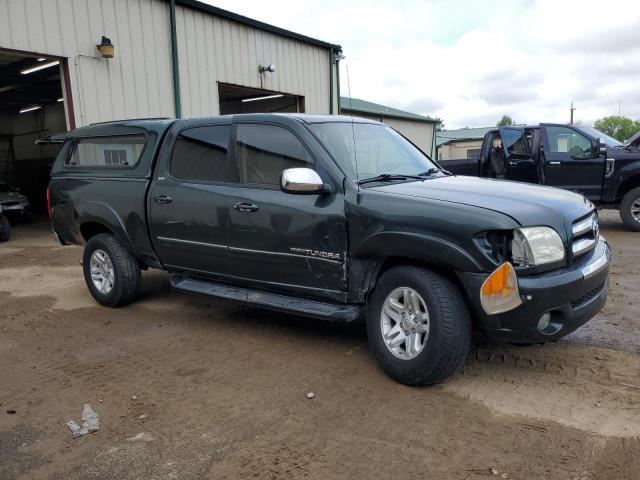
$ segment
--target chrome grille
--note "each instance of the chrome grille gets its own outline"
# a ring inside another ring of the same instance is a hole
[[[575,221],[572,226],[572,252],[574,257],[577,257],[595,248],[599,238],[599,223],[597,213],[594,211],[587,216]]]

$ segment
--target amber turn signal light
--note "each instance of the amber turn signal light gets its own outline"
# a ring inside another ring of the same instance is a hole
[[[514,309],[522,304],[519,292],[516,273],[514,268],[511,263],[505,262],[492,272],[482,285],[480,294],[481,302],[483,308],[487,314],[494,314],[503,313]]]

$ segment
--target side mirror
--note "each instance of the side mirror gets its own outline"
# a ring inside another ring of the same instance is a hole
[[[597,156],[602,157],[606,157],[607,151],[606,144],[604,144],[599,137],[596,141],[596,149],[595,149]]]
[[[322,193],[326,191],[325,185],[318,173],[312,169],[308,168],[291,168],[285,170],[282,172],[280,182],[281,190],[286,193],[297,194],[315,194]]]

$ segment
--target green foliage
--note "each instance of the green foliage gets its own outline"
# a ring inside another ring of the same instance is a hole
[[[621,116],[608,116],[596,121],[594,127],[598,130],[620,141],[624,141],[628,139],[640,130],[640,121],[635,121],[627,117]]]
[[[501,119],[497,122],[496,126],[498,127],[505,126],[515,125],[515,123],[511,117],[507,115],[503,115]]]
[[[440,117],[436,117],[435,120],[440,123],[437,123],[436,126],[436,131],[441,131],[446,129],[444,122]]]

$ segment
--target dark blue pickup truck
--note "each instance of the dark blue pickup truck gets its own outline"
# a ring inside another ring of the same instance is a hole
[[[494,180],[452,176],[389,126],[372,121],[335,116],[252,114],[185,120],[132,120],[93,125],[77,129],[68,136],[53,166],[49,194],[52,225],[62,244],[85,244],[83,270],[89,291],[103,306],[121,306],[135,299],[141,282],[141,269],[158,268],[172,273],[172,286],[182,291],[248,302],[263,307],[320,318],[347,321],[365,318],[371,350],[385,371],[396,380],[408,384],[437,383],[454,373],[466,360],[473,324],[494,339],[520,343],[543,342],[565,336],[590,319],[605,305],[611,249],[599,234],[597,209],[585,196],[559,189]]]

